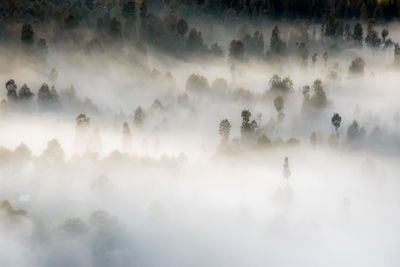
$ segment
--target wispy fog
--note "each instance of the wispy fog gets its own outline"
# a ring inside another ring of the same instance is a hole
[[[229,55],[229,41],[237,36],[235,30],[216,25],[211,32],[205,31],[205,41],[223,43],[224,57],[176,57],[152,48],[143,53],[126,43],[117,54],[114,49],[91,54],[72,47],[52,46],[43,61],[25,54],[20,46],[3,45],[0,51],[0,98],[2,102],[0,115],[0,266],[208,266],[334,267],[338,266],[399,267],[400,215],[398,205],[400,198],[400,145],[399,70],[394,57],[394,47],[373,49],[341,43],[338,51],[328,48],[333,43],[321,37],[318,24],[307,30],[311,34],[313,27],[319,30],[308,45],[307,59],[298,58],[299,44],[288,44],[288,55],[284,57],[253,57],[235,58]],[[265,50],[270,49],[270,37],[273,26],[268,24],[261,29],[265,37]],[[295,26],[287,22],[282,27],[281,37],[288,41]],[[400,39],[398,23],[387,26],[394,41]],[[34,95],[23,100],[20,90],[25,83]],[[13,99],[11,78],[19,96]],[[330,58],[325,62],[322,55],[328,49]],[[311,58],[318,52],[314,64]]]

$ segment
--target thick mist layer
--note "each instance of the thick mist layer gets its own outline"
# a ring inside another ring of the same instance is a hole
[[[62,13],[59,18],[44,1],[38,6],[32,5],[0,20],[0,100],[0,266],[241,266],[332,266],[399,267],[398,249],[400,245],[399,178],[400,134],[399,91],[400,33],[398,22],[383,22],[389,3],[379,3],[377,11],[351,16],[319,18],[312,22],[286,20],[271,22],[286,9],[268,9],[269,18],[258,21],[229,15],[235,8],[223,12],[224,20],[216,18],[221,10],[210,11],[211,2],[202,5],[202,16],[186,8],[170,13],[170,2],[163,7],[144,2],[121,1],[104,5],[98,1],[70,1],[64,7],[51,3]],[[379,21],[363,18],[373,12]],[[379,14],[380,5],[387,9]]]

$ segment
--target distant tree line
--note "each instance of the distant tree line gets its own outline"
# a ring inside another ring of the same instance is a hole
[[[345,19],[366,19],[374,17],[378,20],[389,20],[398,18],[400,14],[400,0],[359,0],[355,1],[335,0],[256,0],[252,1],[244,0],[179,0],[173,1],[147,0],[146,8],[153,12],[157,13],[165,11],[176,10],[180,16],[188,17],[210,15],[217,19],[232,21],[232,16],[247,19],[265,17],[276,19],[286,18],[291,19],[301,18],[322,21],[333,15],[338,18]],[[16,20],[25,22],[33,19],[43,21],[54,18],[63,20],[70,27],[75,27],[82,21],[95,27],[95,17],[101,14],[108,14],[109,18],[120,14],[128,21],[134,19],[134,15],[127,10],[134,4],[141,3],[137,1],[121,0],[21,0],[0,0],[0,21]],[[128,22],[128,28],[133,24]]]

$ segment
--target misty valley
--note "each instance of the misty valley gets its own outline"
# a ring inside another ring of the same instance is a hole
[[[400,74],[400,1],[278,0],[237,1],[75,0],[0,0],[0,266],[69,267],[73,266],[206,267],[258,267],[399,266],[400,230],[400,179]]]

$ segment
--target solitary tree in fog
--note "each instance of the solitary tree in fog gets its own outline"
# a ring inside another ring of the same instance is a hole
[[[360,57],[356,57],[351,63],[349,67],[349,73],[352,74],[359,75],[364,73],[365,61]]]
[[[12,79],[10,79],[6,84],[7,96],[7,100],[10,102],[16,101],[17,99],[17,86],[14,80]]]
[[[289,165],[289,160],[287,156],[286,156],[284,160],[283,169],[283,175],[284,177],[287,181],[288,184],[288,180],[291,175],[291,173]]]
[[[231,129],[231,125],[227,118],[221,121],[219,125],[219,133],[222,138],[222,141],[225,142],[229,139]]]
[[[334,126],[337,137],[339,137],[339,133],[338,130],[341,124],[342,119],[340,115],[338,113],[334,113],[332,118],[331,121],[333,126]]]
[[[76,127],[78,128],[85,129],[89,128],[90,124],[90,117],[83,113],[80,113],[76,118]]]
[[[140,106],[135,110],[134,114],[134,118],[133,122],[135,126],[139,127],[142,126],[145,116],[145,112],[143,110],[141,106]]]

